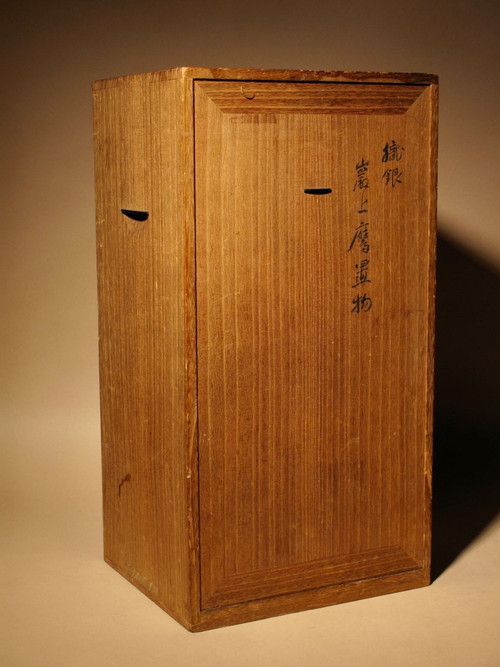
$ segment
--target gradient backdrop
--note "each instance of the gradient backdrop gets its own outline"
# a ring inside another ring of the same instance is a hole
[[[131,1],[7,2],[0,9],[2,63],[1,136],[1,344],[0,373],[2,446],[0,463],[4,542],[2,561],[5,623],[0,625],[0,660],[3,665],[189,665],[201,661],[206,665],[492,665],[500,664],[498,524],[490,523],[498,509],[499,380],[499,302],[500,232],[499,217],[500,3],[491,1],[392,0],[228,2]],[[92,80],[182,65],[239,67],[434,72],[440,76],[439,224],[440,228],[437,339],[435,583],[428,589],[192,636],[183,630],[101,562],[100,472],[91,87]]]

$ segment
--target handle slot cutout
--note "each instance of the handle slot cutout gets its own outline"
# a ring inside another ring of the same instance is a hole
[[[305,188],[304,191],[305,194],[318,195],[324,195],[329,194],[333,191],[332,190],[331,188]]]
[[[142,211],[126,209],[121,209],[121,213],[133,220],[140,222],[146,221],[149,216],[149,211]]]

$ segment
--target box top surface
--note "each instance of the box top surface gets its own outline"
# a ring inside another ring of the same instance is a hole
[[[93,86],[96,90],[116,85],[121,82],[137,82],[169,80],[175,79],[192,80],[228,80],[302,82],[338,82],[420,84],[425,85],[438,83],[438,78],[436,74],[416,73],[370,72],[335,71],[331,70],[301,70],[267,69],[219,68],[179,67],[155,72],[118,77],[94,82]]]

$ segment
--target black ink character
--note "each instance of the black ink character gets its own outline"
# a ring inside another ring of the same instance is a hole
[[[362,284],[372,282],[368,278],[368,265],[370,261],[369,259],[363,259],[359,264],[355,264],[355,268],[357,269],[356,276],[356,283],[352,287],[352,289]]]
[[[363,190],[362,192],[360,204],[360,209],[357,210],[358,214],[368,213],[368,210],[366,207],[368,202],[368,198],[364,192]]]
[[[383,149],[383,153],[382,162],[395,161],[393,160],[399,161],[402,157],[402,151],[405,149],[393,140],[392,140],[390,144],[387,142]]]
[[[362,252],[366,254],[370,251],[370,247],[368,242],[369,236],[368,226],[369,222],[361,222],[361,224],[357,227],[348,250],[349,253],[357,242],[360,247]]]
[[[369,180],[366,174],[368,170],[369,162],[362,158],[360,162],[356,166],[356,179],[353,191],[357,188],[363,190],[367,189],[369,186]]]
[[[403,173],[397,168],[392,169],[387,169],[384,173],[382,177],[384,179],[386,187],[390,183],[393,189],[398,184],[402,184],[402,177]]]
[[[350,313],[355,313],[366,312],[370,311],[372,306],[372,302],[371,298],[366,295],[366,293],[362,295],[362,296],[358,294],[356,298],[351,301],[354,305]]]

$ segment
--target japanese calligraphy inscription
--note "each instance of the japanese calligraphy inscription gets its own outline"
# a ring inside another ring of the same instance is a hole
[[[370,177],[369,169],[370,161],[363,156],[355,165],[355,178],[353,190],[358,196],[356,203],[356,221],[357,225],[354,230],[354,234],[349,245],[348,252],[353,254],[357,257],[357,261],[354,265],[355,273],[355,281],[351,288],[357,290],[353,299],[351,312],[357,314],[371,311],[373,303],[367,289],[368,283],[372,283],[370,276],[370,260],[369,199]],[[386,142],[381,152],[381,163],[399,162],[402,160],[405,148],[393,140]],[[385,186],[389,185],[394,188],[403,183],[403,174],[401,166],[394,166],[383,170],[382,177]],[[372,181],[372,190],[375,185]],[[364,254],[359,256],[359,252]]]

